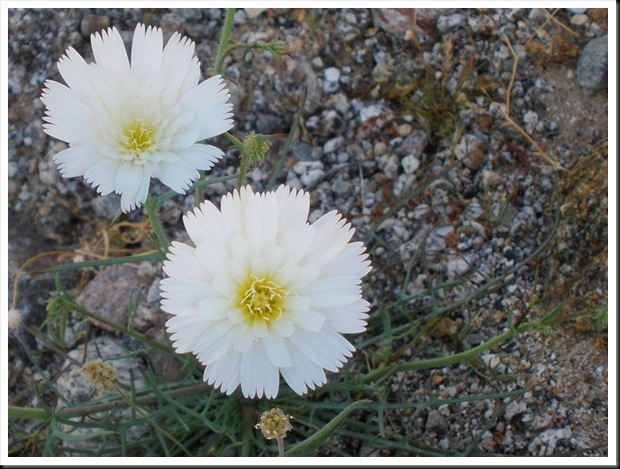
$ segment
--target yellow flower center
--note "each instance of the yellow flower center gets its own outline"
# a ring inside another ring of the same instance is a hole
[[[147,156],[143,154],[149,150],[155,143],[155,127],[151,124],[145,122],[141,119],[136,119],[127,123],[122,130],[121,143],[125,150],[132,155],[135,162],[142,161]]]
[[[259,278],[253,275],[241,286],[239,296],[239,305],[249,321],[260,320],[267,322],[276,320],[282,315],[283,309],[283,303],[288,293],[285,289],[266,277]]]

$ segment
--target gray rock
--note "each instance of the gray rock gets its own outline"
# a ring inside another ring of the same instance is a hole
[[[339,90],[339,86],[340,70],[334,67],[330,67],[324,70],[324,79],[323,90],[327,93],[334,93]]]
[[[337,179],[331,183],[331,188],[333,192],[336,196],[344,198],[350,195],[354,186],[350,182],[345,180]]]
[[[294,164],[293,170],[298,176],[300,180],[304,187],[307,187],[312,185],[325,175],[324,166],[321,161],[301,161]]]
[[[607,87],[608,71],[608,36],[606,35],[590,41],[583,49],[580,55],[577,66],[577,74],[579,83],[582,88],[593,91],[602,89]]]
[[[442,433],[448,430],[448,423],[446,419],[439,410],[434,409],[430,411],[427,418],[426,427],[426,431],[432,433]]]
[[[394,151],[397,156],[405,156],[410,154],[415,156],[420,157],[428,144],[428,137],[426,133],[419,129],[415,129],[395,147]],[[398,140],[394,139],[393,142]]]
[[[298,142],[293,145],[291,151],[293,158],[297,161],[312,161],[315,159],[313,155],[313,148],[310,144],[303,142]]]
[[[267,135],[275,133],[280,129],[281,119],[276,116],[268,114],[260,114],[256,124],[259,133]]]
[[[338,136],[333,139],[329,140],[324,144],[323,148],[323,152],[324,154],[328,154],[333,152],[340,148],[344,145],[344,139],[342,136]]]
[[[159,310],[158,304],[147,303],[146,297],[155,277],[148,275],[142,275],[135,265],[121,264],[110,266],[99,272],[94,279],[89,282],[76,300],[91,312],[122,325],[127,326],[129,319],[130,305],[138,300],[138,306],[133,325],[136,329],[144,329],[153,324],[162,326],[166,318],[165,314]],[[112,331],[116,331],[112,327],[94,320],[99,327]]]
[[[407,155],[401,160],[401,164],[406,175],[410,175],[414,173],[420,166],[420,160],[416,156],[412,155]]]
[[[360,117],[360,122],[364,122],[372,118],[380,116],[383,112],[383,106],[380,104],[372,104],[362,108],[359,113]]]
[[[457,29],[463,23],[465,18],[462,14],[456,13],[448,16],[440,16],[437,20],[436,26],[439,31],[444,34],[450,31]]]

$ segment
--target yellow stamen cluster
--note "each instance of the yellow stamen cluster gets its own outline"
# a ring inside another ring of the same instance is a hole
[[[124,148],[130,153],[141,160],[142,158],[142,154],[148,150],[155,142],[155,131],[154,126],[139,119],[131,121],[122,129],[121,143]]]
[[[247,283],[240,288],[239,302],[240,306],[250,321],[259,319],[267,322],[277,320],[282,314],[284,300],[288,294],[288,292],[271,280],[265,277],[259,278],[252,275]]]

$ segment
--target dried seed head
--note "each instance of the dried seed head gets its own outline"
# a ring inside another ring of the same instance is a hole
[[[20,310],[14,308],[10,308],[8,312],[8,325],[9,331],[14,332],[12,333],[17,333],[21,323],[22,318],[22,314]]]
[[[87,378],[94,384],[106,391],[110,390],[113,382],[117,379],[116,370],[110,365],[109,365],[99,358],[85,363],[82,367],[82,370]]]
[[[292,426],[290,422],[291,417],[285,414],[278,408],[274,408],[261,414],[260,421],[255,428],[260,429],[264,436],[268,440],[279,438],[277,439],[285,438],[288,431],[292,430]]]

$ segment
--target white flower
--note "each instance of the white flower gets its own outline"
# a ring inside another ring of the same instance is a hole
[[[82,176],[104,195],[114,192],[121,195],[121,208],[126,212],[145,203],[151,177],[156,178],[176,192],[184,193],[199,175],[198,170],[208,170],[224,153],[217,147],[195,143],[221,134],[232,127],[232,105],[227,102],[229,95],[220,76],[215,76],[199,84],[200,64],[194,53],[194,43],[175,32],[163,49],[162,30],[138,24],[134,33],[130,62],[119,32],[114,27],[90,37],[96,63],[89,64],[71,47],[59,61],[58,70],[68,86],[47,79],[41,98],[46,107],[44,131],[51,136],[68,143],[70,147],[54,156],[63,177]]]
[[[361,297],[361,278],[372,269],[362,242],[350,242],[354,229],[335,211],[329,212],[312,224],[308,224],[309,194],[281,186],[274,192],[259,194],[246,187],[222,197],[221,211],[207,201],[184,217],[185,227],[196,248],[174,241],[163,267],[168,277],[161,281],[162,310],[174,315],[166,324],[177,353],[193,352],[205,367],[204,380],[230,395],[239,385],[245,397],[277,397],[280,374],[296,393],[303,394],[326,382],[325,370],[336,371],[351,357],[354,347],[340,334],[364,332],[370,304]]]

